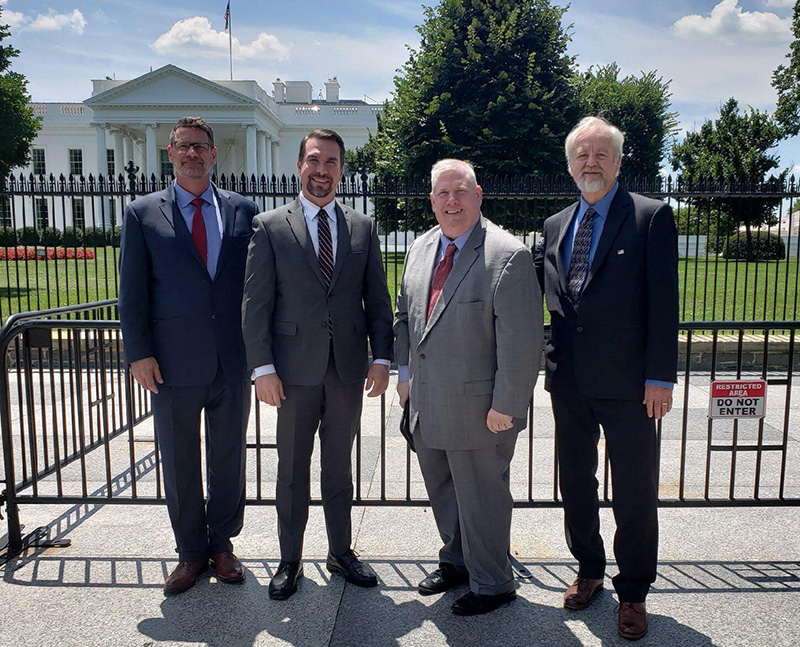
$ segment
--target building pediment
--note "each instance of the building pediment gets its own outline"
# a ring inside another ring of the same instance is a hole
[[[167,65],[137,78],[102,91],[83,102],[87,105],[95,109],[131,108],[133,106],[184,106],[195,108],[206,106],[222,107],[245,106],[256,106],[258,101],[173,65]]]

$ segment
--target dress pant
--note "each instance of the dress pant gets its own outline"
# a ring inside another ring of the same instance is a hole
[[[613,584],[621,602],[643,602],[656,575],[658,542],[657,479],[657,444],[654,419],[647,418],[645,406],[639,401],[586,398],[576,389],[551,392],[558,448],[560,487],[564,505],[566,538],[570,550],[579,563],[579,576],[596,579],[604,577],[606,558],[600,531],[597,478],[599,434],[602,425],[610,459],[613,496],[612,506],[617,528],[614,540],[614,552],[620,573],[613,578]]]
[[[321,459],[321,491],[329,548],[332,554],[339,556],[350,548],[352,540],[351,512],[353,496],[351,453],[354,440],[360,425],[363,391],[363,380],[347,385],[339,378],[332,352],[322,384],[312,386],[283,385],[286,398],[278,409],[277,430],[278,474],[276,489],[276,503],[281,560],[295,562],[302,558],[303,538],[308,516],[310,497],[310,467],[315,435],[319,428]]]
[[[507,474],[515,449],[517,433],[507,432],[500,444],[486,448],[471,450],[439,450],[426,447],[417,425],[413,439],[434,516],[443,545],[439,553],[439,563],[450,563],[460,570],[467,569],[470,579],[470,589],[479,595],[499,595],[516,589],[509,558],[511,518],[513,509],[513,499],[509,490]]]
[[[156,434],[158,438],[168,510],[181,561],[201,562],[220,552],[232,550],[231,537],[237,536],[243,525],[245,498],[245,465],[246,431],[249,414],[251,386],[249,380],[226,384],[220,367],[212,384],[197,386],[173,387],[158,385],[159,394],[151,394]],[[207,491],[206,501],[203,494],[200,436],[200,415],[205,412]]]

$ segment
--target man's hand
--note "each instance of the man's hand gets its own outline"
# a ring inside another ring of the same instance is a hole
[[[137,383],[147,390],[153,393],[159,393],[157,384],[163,384],[163,380],[158,363],[154,357],[148,357],[132,362],[130,365],[131,372]]]
[[[368,397],[376,397],[382,395],[387,389],[389,381],[389,367],[383,364],[373,364],[370,368],[366,380],[365,387],[365,391],[369,391]]]
[[[260,401],[281,409],[281,401],[286,399],[282,383],[276,372],[257,377],[255,381],[256,393],[256,398]]]
[[[492,408],[487,414],[486,425],[489,430],[495,434],[512,428],[513,424],[513,417],[510,415],[501,413]]]
[[[407,381],[397,382],[396,390],[400,399],[400,403],[401,407],[405,407],[405,405],[409,398],[409,382]]]
[[[658,420],[671,410],[673,401],[673,393],[671,389],[653,385],[645,385],[645,394],[643,403],[646,407],[648,417]]]

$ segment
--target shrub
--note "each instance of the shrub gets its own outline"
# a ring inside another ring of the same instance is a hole
[[[778,235],[767,232],[759,231],[752,233],[751,242],[751,254],[748,259],[747,235],[743,231],[729,236],[722,256],[727,259],[748,260],[781,260],[785,258],[785,246],[782,238]]]
[[[0,232],[0,247],[11,247],[17,245],[17,231],[12,228],[3,228]]]
[[[20,244],[25,245],[38,245],[40,240],[39,233],[34,227],[26,226],[21,229],[18,237]]]
[[[118,226],[111,229],[106,230],[106,244],[115,247],[119,247],[121,238],[121,226]]]
[[[62,241],[63,245],[69,247],[79,247],[83,245],[84,235],[81,229],[69,226],[65,228],[63,232]]]
[[[45,246],[52,247],[60,245],[62,241],[62,235],[60,231],[54,227],[47,227],[40,232],[40,244]]]
[[[106,233],[104,228],[100,227],[87,227],[83,234],[83,244],[88,247],[104,247],[106,244]]]
[[[95,259],[95,253],[93,250],[77,249],[67,249],[60,247],[46,249],[45,256],[48,260],[61,259]],[[0,248],[0,261],[6,260],[13,261],[27,261],[37,259],[37,249],[33,247],[20,247],[12,248]]]

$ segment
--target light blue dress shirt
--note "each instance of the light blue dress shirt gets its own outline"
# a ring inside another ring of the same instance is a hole
[[[195,206],[191,202],[198,196],[205,201],[201,208],[206,231],[207,245],[207,269],[211,278],[215,277],[221,249],[223,226],[219,206],[213,185],[210,183],[202,195],[196,196],[182,187],[174,180],[174,189],[177,203],[182,216],[190,233],[192,232],[192,223],[195,210]]]

